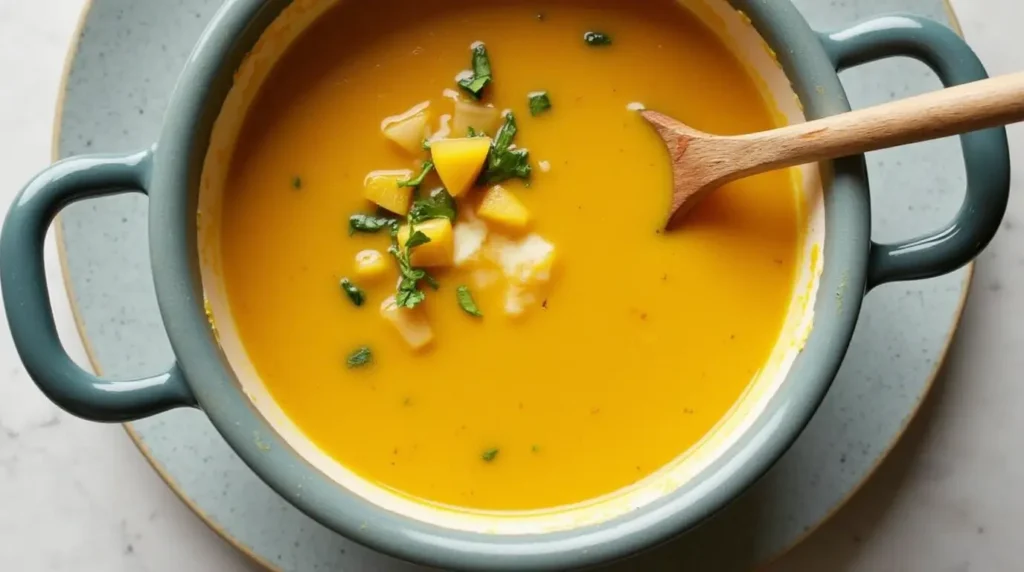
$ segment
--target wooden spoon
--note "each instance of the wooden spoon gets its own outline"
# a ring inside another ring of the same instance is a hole
[[[666,227],[673,227],[706,195],[727,182],[767,171],[953,135],[1024,120],[1024,72],[967,84],[876,106],[762,132],[736,136],[718,136],[699,131],[656,111],[643,111],[642,115],[654,126],[667,146],[672,160],[674,188],[670,214]]]

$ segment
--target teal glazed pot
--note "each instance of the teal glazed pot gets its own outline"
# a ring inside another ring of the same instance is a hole
[[[455,526],[392,508],[322,472],[253,405],[210,327],[205,309],[197,224],[201,177],[214,126],[232,86],[233,75],[267,28],[295,4],[290,0],[226,0],[190,56],[170,103],[159,140],[151,148],[124,155],[77,156],[56,163],[34,178],[14,201],[0,235],[0,284],[13,338],[29,375],[49,398],[75,416],[106,423],[134,420],[177,407],[196,407],[205,412],[230,446],[263,480],[302,511],[342,535],[398,558],[448,569],[549,570],[591,566],[627,557],[694,528],[740,495],[786,451],[810,419],[826,393],[848,348],[864,294],[887,282],[922,279],[948,273],[970,262],[992,239],[1004,214],[1009,194],[1010,162],[1005,130],[998,127],[961,136],[968,184],[962,208],[947,226],[894,245],[871,241],[871,214],[864,157],[854,156],[820,165],[823,243],[811,324],[800,351],[749,422],[706,465],[678,485],[625,511],[573,525],[509,533]],[[80,200],[127,191],[149,195],[149,234],[152,269],[159,305],[176,360],[165,372],[134,380],[107,380],[83,371],[70,360],[59,342],[47,294],[42,252],[44,236],[51,221],[64,206]],[[816,33],[787,0],[700,0],[745,15],[776,56],[807,120],[849,111],[850,107],[836,73],[875,60],[900,56],[914,57],[931,67],[947,87],[988,77],[980,61],[959,36],[942,25],[911,15],[885,15],[839,31]]]

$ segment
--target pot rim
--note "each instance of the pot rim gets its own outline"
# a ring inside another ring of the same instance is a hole
[[[173,93],[153,159],[150,190],[150,247],[158,303],[173,351],[198,403],[224,438],[249,467],[286,500],[332,530],[381,552],[443,568],[511,570],[554,569],[593,565],[622,558],[662,542],[699,524],[740,495],[788,449],[815,412],[836,374],[851,339],[866,285],[870,231],[866,170],[863,155],[831,162],[824,178],[825,228],[823,263],[814,310],[815,319],[804,349],[761,415],[744,434],[701,474],[670,494],[632,512],[598,524],[560,532],[512,536],[452,530],[391,513],[346,490],[309,465],[283,442],[244,396],[211,331],[204,308],[197,249],[196,212],[198,184],[213,123],[230,86],[232,73],[267,25],[281,12],[289,0],[227,0],[204,32],[189,59]],[[735,8],[743,11],[776,54],[802,103],[808,120],[851,110],[832,61],[818,35],[788,0],[767,3],[756,0],[728,0]]]

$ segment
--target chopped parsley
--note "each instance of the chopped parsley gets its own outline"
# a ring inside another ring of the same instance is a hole
[[[547,91],[538,91],[528,94],[529,109],[532,116],[536,116],[550,109],[551,107],[551,103]]]
[[[388,217],[362,214],[354,214],[349,219],[349,235],[351,236],[357,232],[366,233],[376,233],[383,229],[397,226],[397,220]]]
[[[604,33],[595,31],[589,31],[584,34],[583,38],[586,44],[590,46],[606,46],[612,44],[612,38],[608,35]]]
[[[458,80],[458,85],[474,99],[478,100],[482,98],[484,88],[492,81],[492,74],[490,62],[485,45],[480,42],[473,44],[472,51],[472,72],[464,77]]]
[[[468,287],[469,286],[461,285],[457,287],[456,292],[457,299],[460,306],[467,314],[477,317],[482,317],[483,315],[476,304]]]
[[[302,179],[298,176],[293,176],[291,182],[292,188],[296,190],[300,190],[302,187]]]
[[[362,306],[365,300],[365,295],[364,291],[354,284],[347,278],[342,278],[340,285],[343,291],[355,306]]]
[[[540,446],[535,444],[531,446],[531,452],[535,453],[539,453],[540,451]]]
[[[486,462],[493,462],[498,455],[500,451],[498,448],[491,448],[486,450],[482,453],[481,458]]]
[[[467,137],[471,138],[478,137],[485,137],[487,136],[485,132],[481,131],[478,132],[474,127],[470,126],[467,129]]]
[[[427,220],[442,218],[447,218],[454,224],[457,212],[455,199],[443,188],[438,188],[430,193],[429,197],[416,199],[413,203],[409,213],[409,218],[413,223],[417,224]]]
[[[368,346],[362,346],[353,351],[347,358],[346,363],[348,368],[352,369],[366,366],[373,362],[372,352]]]
[[[421,145],[422,149],[426,150],[430,150],[431,148],[431,144],[430,140],[425,138],[422,142]]]
[[[419,187],[423,182],[425,178],[434,168],[433,162],[428,160],[423,165],[419,174],[409,179],[400,181],[397,182],[398,187]]]
[[[406,242],[405,248],[408,251],[416,247],[430,242],[431,239],[423,232],[419,230],[412,232]]]
[[[508,112],[505,116],[505,122],[499,129],[492,143],[485,168],[480,178],[480,182],[486,185],[498,183],[511,178],[529,179],[532,170],[528,163],[529,150],[513,147],[513,141],[517,131],[517,126],[513,112]]]
[[[410,256],[412,249],[431,240],[421,231],[415,231],[410,220],[410,235],[403,249],[398,243],[398,225],[392,226],[391,237],[392,243],[388,250],[396,260],[399,268],[400,278],[396,293],[396,304],[400,307],[413,308],[425,300],[425,294],[419,287],[419,282],[424,281],[436,289],[436,281],[425,270],[413,267],[410,262]]]

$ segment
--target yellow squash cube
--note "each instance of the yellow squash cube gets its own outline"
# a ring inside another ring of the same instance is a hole
[[[409,209],[413,191],[413,187],[400,187],[398,182],[412,178],[412,170],[388,170],[386,171],[374,171],[368,174],[364,181],[364,198],[391,212],[401,215],[406,215]]]
[[[417,246],[412,251],[410,262],[415,267],[426,267],[451,266],[454,261],[454,249],[453,230],[450,220],[446,218],[440,218],[422,222],[414,225],[415,230],[423,233],[430,238],[430,242]],[[404,248],[410,234],[409,225],[402,225],[397,236],[399,245]]]
[[[382,122],[381,129],[384,136],[412,154],[419,154],[423,152],[422,145],[430,118],[429,100],[417,105],[401,114],[385,118]]]
[[[380,308],[380,314],[387,322],[391,324],[412,349],[417,350],[429,345],[434,340],[434,334],[422,306],[411,308],[398,307],[394,295],[384,300]]]
[[[526,228],[530,218],[529,211],[521,201],[512,193],[497,184],[486,192],[477,210],[477,215],[487,221],[509,229],[520,230]]]
[[[463,195],[473,186],[483,167],[490,149],[491,139],[487,137],[474,137],[470,138],[443,139],[431,142],[431,154],[436,171],[450,194],[455,197]]]
[[[366,282],[377,280],[386,275],[392,267],[392,265],[386,256],[379,251],[372,249],[361,251],[355,255],[354,275],[360,280]]]

